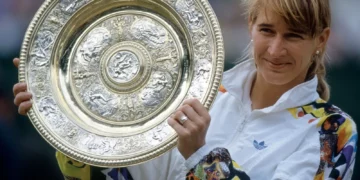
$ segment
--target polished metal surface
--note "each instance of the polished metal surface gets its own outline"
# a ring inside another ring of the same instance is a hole
[[[197,98],[206,108],[210,108],[218,89],[223,71],[224,55],[221,33],[215,14],[206,0],[57,0],[47,0],[38,11],[27,31],[22,48],[19,72],[19,81],[28,83],[28,91],[33,93],[33,107],[28,114],[33,124],[40,134],[55,148],[71,158],[93,165],[107,167],[118,167],[139,164],[166,153],[176,145],[176,133],[167,123],[167,119],[186,99]]]

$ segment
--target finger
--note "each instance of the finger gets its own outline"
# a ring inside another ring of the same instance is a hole
[[[193,133],[197,132],[199,128],[197,126],[193,121],[192,123],[192,119],[191,119],[184,114],[185,113],[179,110],[175,114],[175,118],[173,119],[177,120],[177,122],[192,133]],[[184,117],[184,116],[188,119],[182,123],[181,123],[180,119]]]
[[[180,109],[178,110],[174,113],[174,117],[173,117],[178,123],[186,128],[190,122],[189,122],[190,120]],[[186,119],[185,121],[181,121],[182,118],[186,118]]]
[[[180,124],[179,123],[176,119],[172,118],[169,118],[168,120],[168,124],[175,130],[178,135],[182,137],[186,136],[188,136],[186,135],[190,133]]]
[[[14,104],[18,106],[23,102],[29,101],[31,99],[32,95],[31,93],[27,92],[21,92],[15,97],[14,102]]]
[[[29,110],[30,110],[32,106],[32,102],[30,101],[26,101],[22,103],[21,103],[18,110],[19,114],[24,115],[26,115]]]
[[[20,61],[20,59],[18,58],[14,58],[13,60],[13,64],[14,64],[16,68],[18,68]]]
[[[186,104],[181,107],[181,111],[190,119],[191,119],[191,121],[198,125],[203,126],[205,122],[204,122],[202,117],[201,119],[201,117],[190,105]]]
[[[27,90],[27,86],[26,83],[22,82],[23,83],[18,83],[14,85],[13,90],[14,95],[15,97],[18,93],[22,92],[25,92]]]
[[[172,114],[168,117],[170,118],[174,118],[175,120],[175,114],[176,112]]]
[[[208,110],[201,104],[199,100],[195,99],[187,99],[189,100],[185,100],[183,104],[185,105],[186,104],[192,107],[198,115],[206,119],[210,119],[210,116]]]

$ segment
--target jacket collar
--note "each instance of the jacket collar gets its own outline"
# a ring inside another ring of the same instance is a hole
[[[256,74],[256,68],[253,60],[246,60],[237,65],[231,69],[225,72],[223,76],[222,84],[227,91],[229,93],[239,100],[242,104],[246,106],[251,105],[250,94],[251,85],[254,78]],[[283,94],[273,106],[267,107],[263,109],[259,110],[265,113],[281,111],[282,110],[302,106],[308,104],[314,101],[319,98],[319,96],[316,90],[317,90],[318,80],[316,75],[314,78],[298,85]]]

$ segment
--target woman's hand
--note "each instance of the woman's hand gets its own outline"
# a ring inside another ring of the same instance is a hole
[[[31,97],[32,99],[32,94],[26,91],[27,90],[27,86],[26,83],[18,83],[13,86],[13,92],[15,97],[14,99],[14,103],[17,107],[18,105],[18,110],[19,114],[24,115],[26,115],[29,110],[30,110],[32,106]],[[14,64],[17,69],[20,61],[20,59],[16,58],[15,58],[13,61]]]
[[[196,99],[192,99],[190,100],[186,100],[182,106],[169,118],[168,122],[171,127],[177,132],[178,136],[178,141],[177,146],[179,151],[185,159],[187,159],[200,148],[205,144],[205,138],[211,119],[210,115],[205,107]]]

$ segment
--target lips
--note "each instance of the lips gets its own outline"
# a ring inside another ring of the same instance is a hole
[[[290,64],[291,63],[284,62],[272,61],[264,58],[264,59],[271,68],[279,69],[284,67]]]

